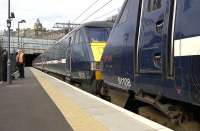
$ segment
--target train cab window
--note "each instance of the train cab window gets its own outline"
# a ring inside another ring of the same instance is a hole
[[[161,8],[161,0],[149,0],[148,2],[148,6],[147,9],[148,7],[148,12],[150,12]]]
[[[90,42],[94,42],[107,41],[108,37],[109,37],[109,34],[111,30],[111,28],[106,28],[92,27],[87,27],[86,30],[88,37],[88,38]]]

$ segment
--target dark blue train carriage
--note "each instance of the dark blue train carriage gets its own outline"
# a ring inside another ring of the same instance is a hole
[[[108,90],[106,95],[109,95],[108,87],[113,89],[117,89],[122,92],[129,93],[129,98],[126,102],[130,104],[130,99],[144,102],[155,107],[162,112],[169,118],[174,121],[179,122],[184,121],[184,118],[188,117],[193,114],[192,120],[198,121],[199,117],[200,95],[200,13],[200,0],[126,0],[118,18],[114,25],[108,40],[108,45],[105,49],[102,57],[104,81],[104,88],[101,90]]]
[[[78,82],[82,84],[85,83],[92,84],[94,88],[90,88],[91,91],[96,91],[95,87],[102,78],[100,70],[100,60],[108,38],[112,27],[112,23],[108,22],[104,22],[103,21],[99,22],[90,22],[82,25],[76,28],[69,33],[57,42],[57,44],[53,47],[49,49],[43,54],[40,55],[33,63],[34,67],[38,68],[46,72],[50,72],[58,74],[65,78],[69,81]]]

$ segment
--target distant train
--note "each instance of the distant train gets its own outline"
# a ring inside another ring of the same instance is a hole
[[[100,70],[100,60],[104,49],[107,43],[106,44],[110,32],[112,28],[112,23],[108,22],[89,22],[78,27],[73,30],[57,42],[55,46],[49,49],[34,60],[33,65],[34,67],[42,70],[46,72],[52,72],[61,75],[69,81],[78,82],[82,84],[87,83],[93,86],[95,88],[90,88],[92,93],[97,93],[96,87],[98,83],[102,80],[102,76]]]
[[[128,107],[131,103],[134,111],[139,112],[140,106],[146,104],[151,105],[161,112],[172,121],[183,127],[190,127],[185,130],[200,130],[200,126],[199,122],[200,116],[200,40],[200,0],[126,0],[112,30],[106,47],[102,56],[102,61],[103,65],[102,69],[104,78],[103,79],[104,83],[103,90],[107,90],[107,95],[110,95],[112,100],[112,90],[117,89],[125,94],[129,94],[125,106]],[[191,125],[187,126],[189,122]]]

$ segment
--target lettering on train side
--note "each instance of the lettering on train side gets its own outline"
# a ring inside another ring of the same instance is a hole
[[[112,55],[107,55],[109,56],[105,56],[102,58],[103,62],[111,62],[112,60]]]
[[[131,88],[131,82],[129,78],[125,78],[119,77],[117,78],[118,80],[118,84],[129,88],[130,86]]]

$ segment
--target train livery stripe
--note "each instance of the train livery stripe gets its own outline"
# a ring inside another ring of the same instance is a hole
[[[66,63],[66,59],[63,59],[59,60],[54,60],[48,61],[41,63],[43,62],[39,63],[35,63],[35,65],[49,64],[58,64],[58,63],[62,64],[60,63],[65,64]]]
[[[182,56],[189,56],[200,55],[200,36],[196,36],[198,37],[184,38],[186,39],[175,40],[174,49],[174,55],[175,57]]]

